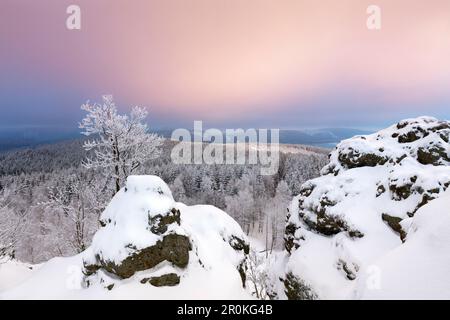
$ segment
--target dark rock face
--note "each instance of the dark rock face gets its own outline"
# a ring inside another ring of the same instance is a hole
[[[180,277],[174,273],[168,273],[170,274],[163,275],[159,277],[154,277],[150,278],[149,283],[154,286],[158,287],[165,286],[174,286],[179,284],[180,282]]]
[[[377,190],[376,197],[382,196],[381,195],[386,192],[386,189],[384,185],[383,184],[380,184],[377,186]]]
[[[315,300],[318,298],[317,296],[310,287],[292,273],[288,273],[283,281],[285,289],[285,294],[289,300]]]
[[[393,183],[389,185],[389,189],[391,192],[393,196],[393,200],[402,200],[406,199],[410,196],[413,191],[412,192],[413,183],[401,184],[400,184]]]
[[[167,230],[169,225],[173,223],[178,223],[176,224],[180,225],[180,211],[174,208],[165,215],[159,215],[153,216],[149,215],[149,221],[150,231],[154,233],[159,235],[164,234]]]
[[[362,167],[374,167],[378,165],[383,165],[389,160],[387,156],[382,156],[372,153],[361,153],[356,150],[349,148],[348,152],[339,154],[338,158],[341,163],[344,167],[348,169]]]
[[[314,184],[306,182],[304,185],[303,184],[300,191],[300,195],[301,195],[305,197],[309,197],[314,190],[316,186]]]
[[[173,273],[169,273],[156,277],[145,278],[141,280],[141,284],[149,283],[154,286],[158,287],[169,286],[175,286],[179,284],[180,282],[180,278],[177,274]]]
[[[346,222],[339,217],[327,215],[325,210],[321,209],[318,213],[317,211],[316,220],[317,222],[304,218],[304,222],[313,230],[321,234],[326,236],[330,236],[335,235],[341,232],[347,232],[350,237],[355,237],[360,238],[364,236],[363,233],[357,230],[350,228]]]
[[[299,245],[295,236],[295,231],[299,228],[296,224],[292,223],[288,223],[286,226],[285,230],[284,239],[284,246],[288,253],[291,253],[293,249],[298,249]]]
[[[397,126],[398,130],[405,128],[409,126],[411,130],[398,136],[398,143],[408,143],[416,141],[427,136],[432,132],[434,133],[438,133],[443,136],[443,140],[447,140],[444,138],[448,137],[448,133],[450,128],[450,124],[445,121],[435,121],[433,126],[428,128],[424,128],[421,124],[416,121],[401,121]]]
[[[418,179],[419,179],[418,175],[414,174],[405,181],[400,181],[397,179],[390,179],[389,184],[389,188],[391,195],[392,200],[399,201],[405,200],[414,195],[421,195],[422,199],[417,205],[415,209],[411,212],[407,212],[409,216],[413,216],[418,209],[429,202],[437,197],[440,193],[445,191],[448,187],[450,185],[450,181],[446,181],[445,177],[442,181],[436,183],[434,188],[429,189],[425,190]]]
[[[86,265],[84,270],[97,270],[101,268],[120,277],[120,278],[125,279],[133,276],[136,272],[146,270],[154,267],[164,261],[169,261],[174,265],[181,268],[186,267],[189,261],[189,252],[191,249],[191,244],[189,238],[183,235],[171,234],[163,237],[163,241],[158,241],[155,245],[138,251],[129,256],[119,264],[109,261],[104,261],[97,257],[99,265]]]
[[[231,247],[235,250],[239,251],[243,251],[245,255],[246,258],[250,251],[250,245],[243,240],[238,237],[234,236],[232,236],[229,240],[228,242]],[[243,287],[245,288],[246,286],[246,274],[247,268],[246,259],[244,259],[238,266],[238,268],[237,268],[241,278]]]
[[[243,288],[247,287],[246,286],[246,282],[247,278],[246,276],[247,272],[247,267],[246,260],[244,260],[239,264],[237,269],[241,278]]]
[[[365,235],[363,233],[349,226],[348,223],[341,219],[340,217],[328,214],[328,208],[336,205],[336,202],[330,201],[326,195],[322,195],[319,207],[311,206],[305,206],[303,201],[305,197],[301,197],[299,201],[299,215],[302,222],[311,230],[325,236],[332,236],[345,231],[349,237],[361,238]],[[299,228],[292,223],[288,223],[285,232],[285,239],[289,241],[285,245],[289,252],[295,244],[295,237],[294,233]],[[313,212],[313,217],[308,216],[304,211]]]
[[[342,270],[345,274],[348,280],[355,280],[357,276],[357,272],[359,271],[359,266],[354,263],[349,263],[341,259],[339,261],[338,259],[337,268],[338,270]]]
[[[415,127],[417,128],[413,128],[413,130],[407,132],[400,135],[398,135],[398,142],[401,143],[410,143],[418,140],[424,137],[428,136],[429,132],[426,131],[420,127]]]
[[[449,162],[450,162],[450,158],[448,156],[446,151],[442,146],[436,145],[431,145],[431,146],[427,148],[423,147],[418,148],[417,155],[417,159],[421,164],[428,165],[435,165],[435,166],[443,164],[443,160]]]
[[[388,215],[388,214],[383,213],[382,216],[382,220],[386,222],[392,230],[399,234],[401,239],[403,243],[404,242],[406,238],[406,233],[402,228],[400,224],[400,223],[402,220],[401,218]]]
[[[84,275],[89,276],[94,274],[99,270],[101,269],[101,266],[96,264],[88,264],[84,263],[84,266],[83,271]]]
[[[230,246],[235,250],[242,251],[244,251],[245,254],[249,254],[250,250],[250,247],[248,243],[247,243],[243,240],[233,235],[229,241]]]

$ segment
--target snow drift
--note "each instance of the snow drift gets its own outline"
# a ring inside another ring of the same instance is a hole
[[[450,299],[450,277],[449,273],[450,257],[450,190],[447,190],[442,196],[419,209],[413,218],[408,218],[402,221],[401,225],[407,232],[406,242],[374,262],[378,269],[379,277],[376,287],[371,287],[371,274],[364,275],[358,280],[355,298],[370,299]]]
[[[330,162],[322,171],[322,176],[304,184],[299,195],[294,198],[289,209],[285,238],[287,256],[283,279],[283,289],[281,293],[291,299],[391,298],[421,297],[426,298],[449,298],[450,276],[445,270],[450,264],[448,233],[450,233],[448,201],[443,199],[433,200],[441,197],[450,184],[450,123],[429,117],[403,120],[395,125],[371,135],[359,136],[342,141],[330,155]],[[434,290],[424,290],[425,283],[442,283]],[[440,291],[442,285],[447,289]]]
[[[244,288],[245,278],[245,263],[249,248],[246,237],[239,225],[224,212],[212,206],[188,206],[175,202],[167,185],[157,176],[129,176],[125,187],[118,192],[100,217],[101,227],[94,236],[91,246],[84,252],[76,256],[68,258],[56,258],[36,268],[32,275],[19,285],[0,293],[0,298],[24,298],[85,299],[89,298],[112,299],[230,299],[249,298]]]

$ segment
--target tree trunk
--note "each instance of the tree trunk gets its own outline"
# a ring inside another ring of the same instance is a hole
[[[266,253],[266,260],[268,257],[268,235],[269,237],[268,232],[269,228],[268,227],[269,222],[268,215],[266,217],[266,235],[265,240],[266,244],[265,242],[266,250],[265,249]]]
[[[116,177],[115,182],[115,191],[113,195],[114,195],[118,192],[120,191],[120,181],[119,177]],[[116,166],[116,172],[118,175],[118,166]]]
[[[115,164],[114,168],[115,178],[115,191],[113,195],[113,197],[116,193],[120,191],[120,155],[117,137],[114,137],[114,140],[112,137],[111,139],[113,143],[113,153]]]

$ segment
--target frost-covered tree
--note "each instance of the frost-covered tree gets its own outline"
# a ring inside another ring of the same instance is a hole
[[[112,96],[103,96],[103,100],[101,104],[95,103],[94,104],[86,103],[80,108],[88,113],[79,125],[80,129],[84,130],[82,133],[87,136],[95,135],[96,139],[84,142],[84,149],[94,151],[94,156],[87,159],[84,163],[85,168],[100,168],[105,169],[106,174],[115,178],[115,192],[119,191],[127,176],[135,172],[143,163],[160,155],[160,147],[162,143],[162,138],[155,134],[149,133],[147,124],[144,122],[147,116],[147,112],[145,108],[139,107],[134,107],[129,115],[122,115],[118,114],[116,106],[113,100]]]
[[[254,211],[254,201],[253,196],[251,192],[248,188],[243,188],[245,189],[240,190],[237,195],[233,196],[227,196],[225,199],[226,205],[226,209],[238,222],[246,233],[249,236],[250,232],[252,220],[253,215],[250,213]]]
[[[5,257],[14,258],[17,244],[21,238],[22,234],[26,227],[26,221],[24,218],[25,214],[21,215],[17,214],[12,210],[10,201],[8,199],[7,191],[3,190],[2,194],[0,196],[0,261]]]
[[[13,256],[14,250],[14,241],[13,237],[15,230],[18,226],[14,218],[15,218],[12,212],[9,208],[2,206],[0,209],[0,262],[4,256]]]
[[[186,196],[186,192],[184,187],[183,182],[180,176],[176,178],[171,186],[171,190],[173,194],[173,195],[177,201],[182,202],[185,200]]]
[[[262,300],[266,300],[270,298],[268,293],[269,289],[269,280],[266,267],[267,259],[262,255],[253,250],[251,250],[247,260],[246,278],[247,286],[252,294],[258,299]]]
[[[287,208],[291,199],[291,192],[286,182],[282,179],[277,186],[275,195],[271,202],[271,206],[269,214],[270,225],[271,233],[271,237],[270,252],[281,242],[283,236],[284,226],[285,217],[287,212]]]
[[[90,243],[92,236],[97,229],[99,217],[106,204],[106,200],[103,196],[103,188],[101,182],[97,179],[89,178],[79,173],[71,175],[63,181],[63,185],[50,188],[48,196],[48,201],[39,204],[46,209],[61,215],[61,224],[58,237],[65,242],[70,244],[74,251],[77,253],[84,251]]]

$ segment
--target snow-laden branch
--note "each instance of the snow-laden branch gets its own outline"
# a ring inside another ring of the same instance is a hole
[[[83,130],[82,134],[89,136],[95,136],[95,139],[86,141],[84,145],[85,150],[93,150],[93,156],[85,160],[83,164],[87,169],[96,168],[104,169],[106,175],[114,178],[116,183],[115,190],[119,190],[127,176],[133,173],[140,168],[142,164],[149,160],[159,157],[162,138],[155,134],[149,133],[147,124],[144,122],[148,114],[147,109],[140,107],[134,107],[129,115],[119,115],[112,96],[103,96],[103,100],[101,104],[97,103],[91,104],[88,102],[80,107],[88,113],[78,126]]]

